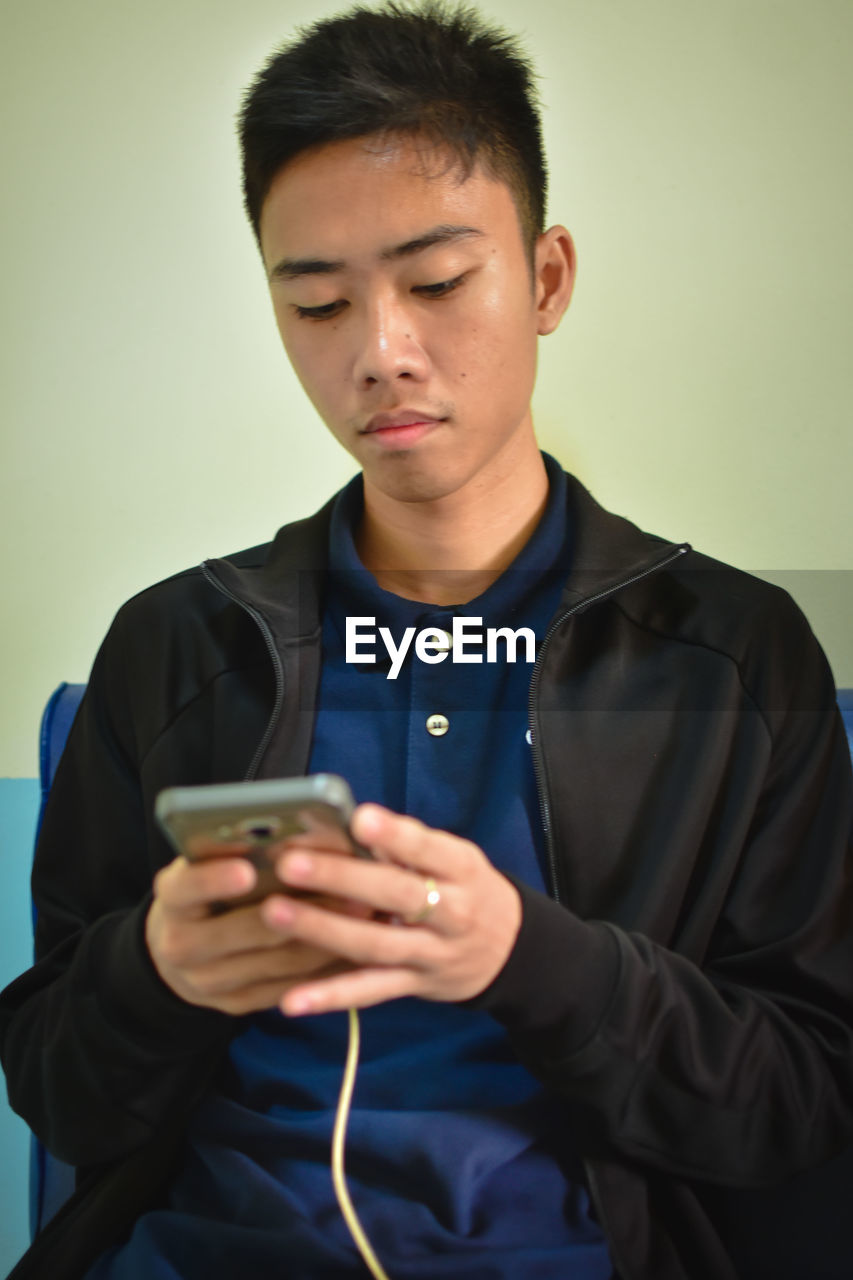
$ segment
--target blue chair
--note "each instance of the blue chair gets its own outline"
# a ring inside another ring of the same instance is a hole
[[[838,690],[837,697],[846,731],[851,752],[851,756],[853,756],[853,688]]]
[[[39,738],[40,804],[36,832],[40,831],[47,799],[64,745],[86,686],[63,682],[52,694],[42,715]],[[31,1237],[35,1237],[74,1190],[75,1178],[74,1168],[48,1153],[33,1134],[31,1138],[29,1184],[29,1221]],[[35,926],[35,907],[33,907],[33,923]]]
[[[48,794],[64,744],[86,685],[62,683],[50,698],[43,714],[40,733],[40,761],[41,805],[38,823],[39,829]],[[41,1230],[74,1189],[74,1169],[49,1154],[33,1136],[31,1150],[30,1183],[30,1226],[33,1237]],[[828,1212],[834,1218],[839,1186],[845,1189],[845,1203],[853,1204],[853,1148],[823,1169],[809,1182],[805,1194],[800,1190],[797,1179],[791,1188],[791,1215],[822,1221]],[[852,755],[853,751],[853,689],[841,689],[837,696]],[[824,1275],[814,1257],[806,1253],[810,1266],[802,1274],[818,1280]],[[820,1239],[811,1237],[803,1242],[804,1249],[820,1248]],[[841,1272],[827,1273],[834,1280],[842,1280]],[[755,1275],[764,1273],[756,1258]],[[807,1204],[808,1212],[800,1214]]]

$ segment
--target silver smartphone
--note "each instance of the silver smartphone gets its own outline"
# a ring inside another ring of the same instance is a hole
[[[155,805],[155,817],[175,851],[193,861],[214,857],[238,856],[252,862],[259,877],[251,892],[216,905],[219,911],[261,900],[273,892],[302,896],[303,892],[286,885],[275,875],[274,862],[289,844],[343,854],[370,857],[369,851],[357,844],[349,833],[349,823],[355,806],[350,788],[344,779],[334,774],[319,774],[303,777],[167,788],[158,794]]]

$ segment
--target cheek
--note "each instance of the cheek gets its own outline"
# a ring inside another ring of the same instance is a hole
[[[465,324],[461,331],[445,338],[445,351],[448,364],[469,387],[475,382],[487,393],[499,390],[503,393],[517,385],[523,388],[531,381],[535,372],[537,341],[533,325],[529,320],[530,299],[506,301],[500,297],[484,301],[474,320]]]
[[[279,330],[286,355],[296,376],[306,392],[315,404],[323,401],[323,388],[330,383],[330,372],[333,362],[328,341],[322,342],[318,340],[318,335],[311,335],[310,325],[299,326],[290,321],[286,324],[279,323]]]

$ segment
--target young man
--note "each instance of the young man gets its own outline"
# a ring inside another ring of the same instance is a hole
[[[272,60],[248,94],[242,118],[246,195],[286,352],[321,418],[359,464],[361,474],[314,517],[283,528],[273,543],[173,577],[124,606],[100,652],[53,791],[35,870],[39,963],[3,996],[4,1059],[12,1101],[50,1148],[80,1169],[78,1196],[23,1262],[20,1275],[340,1277],[366,1274],[334,1201],[327,1164],[350,1007],[362,1009],[364,1053],[348,1135],[348,1169],[359,1216],[391,1277],[731,1278],[739,1273],[730,1212],[742,1194],[831,1158],[853,1133],[853,954],[848,863],[853,788],[829,670],[801,615],[781,592],[611,516],[536,447],[530,411],[538,338],[555,330],[571,297],[576,255],[565,227],[544,228],[544,165],[528,70],[510,42],[470,16],[389,8],[324,22]],[[315,890],[320,902],[280,894],[221,914],[210,907],[251,888],[255,871],[240,857],[201,865],[173,858],[153,822],[154,797],[163,786],[327,771],[345,775],[360,802],[353,833],[380,856],[373,862],[298,849],[279,858],[281,885]],[[478,650],[476,629],[496,638]]]

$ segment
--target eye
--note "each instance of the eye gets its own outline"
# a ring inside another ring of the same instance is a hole
[[[459,287],[465,280],[467,273],[463,274],[446,281],[442,282],[414,287],[413,292],[425,297],[438,299],[446,296]]]
[[[297,317],[304,319],[323,320],[335,317],[347,305],[345,300],[340,300],[317,307],[304,307],[293,303],[293,309]]]

